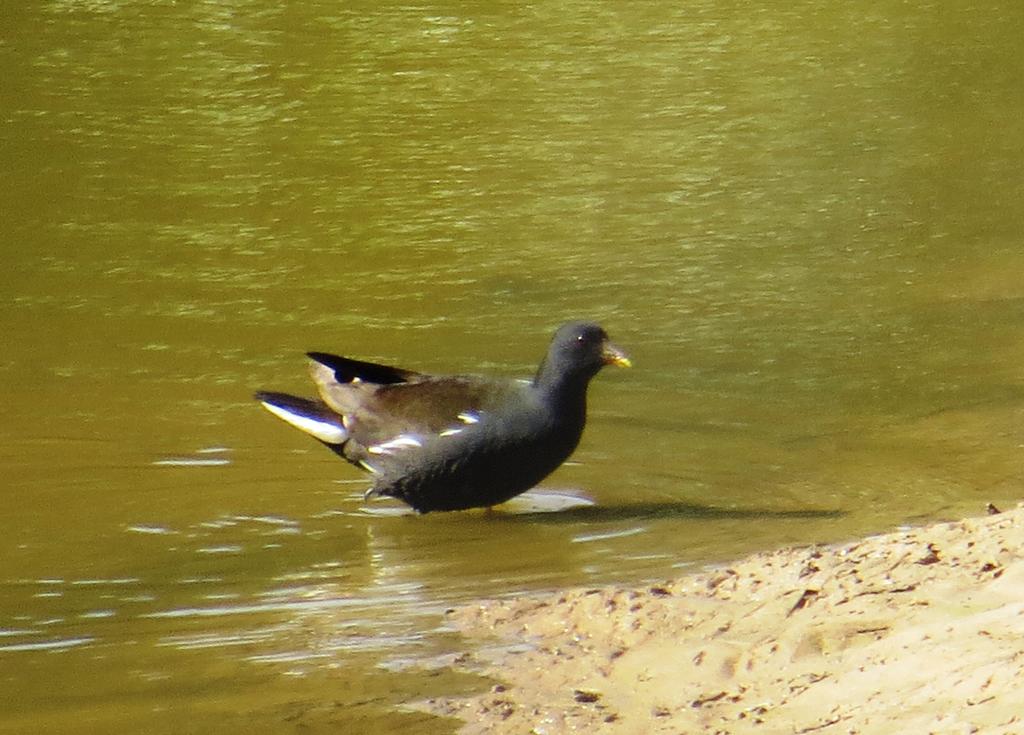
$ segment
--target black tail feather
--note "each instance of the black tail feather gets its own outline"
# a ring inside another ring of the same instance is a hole
[[[314,418],[338,421],[338,415],[322,402],[317,400],[299,397],[284,393],[271,391],[258,391],[253,395],[257,401],[269,403],[294,412]]]
[[[259,391],[253,395],[259,401],[272,413],[294,427],[330,446],[343,445],[348,437],[342,417],[321,401],[298,397],[283,393],[268,391]]]

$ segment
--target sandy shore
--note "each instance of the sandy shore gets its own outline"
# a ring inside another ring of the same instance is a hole
[[[542,598],[486,602],[451,612],[450,621],[478,647],[457,659],[457,666],[489,675],[501,683],[485,694],[469,699],[431,700],[429,709],[465,720],[464,733],[823,733],[958,733],[1024,733],[1024,509],[883,535],[837,546],[796,548],[754,555],[730,565],[655,585],[577,590]]]

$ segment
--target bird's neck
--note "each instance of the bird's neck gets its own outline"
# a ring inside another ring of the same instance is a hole
[[[542,398],[555,412],[559,419],[574,422],[580,422],[585,421],[586,409],[586,396],[589,378],[582,378],[578,375],[555,374],[545,373],[542,367],[534,380],[534,386]]]

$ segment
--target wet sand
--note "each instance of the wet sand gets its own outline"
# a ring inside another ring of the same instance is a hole
[[[730,564],[655,585],[574,590],[544,597],[484,602],[450,612],[449,621],[468,639],[469,650],[451,662],[457,667],[486,674],[498,682],[489,692],[469,698],[435,699],[423,704],[431,711],[464,719],[463,733],[823,733],[1024,733],[1024,509],[1017,510],[911,529],[834,546],[792,548],[754,555]]]

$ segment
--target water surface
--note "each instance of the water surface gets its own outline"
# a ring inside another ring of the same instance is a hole
[[[1017,502],[1024,477],[1024,333],[1023,10],[997,1],[936,6],[794,3],[783,9],[724,3],[268,3],[261,0],[158,3],[65,0],[5,5],[0,44],[3,161],[0,377],[7,387],[0,426],[3,506],[0,531],[0,732],[449,732],[452,724],[396,709],[404,701],[487,684],[412,663],[463,651],[440,613],[461,601],[575,585],[658,579],[759,548],[838,539]],[[635,360],[633,371],[606,371],[592,385],[589,429],[573,461],[545,482],[545,489],[590,497],[596,504],[547,513],[516,502],[502,512],[412,516],[362,502],[363,478],[323,449],[259,410],[249,397],[259,387],[309,393],[302,352],[317,348],[427,371],[530,375],[558,323],[579,316],[600,320]]]

